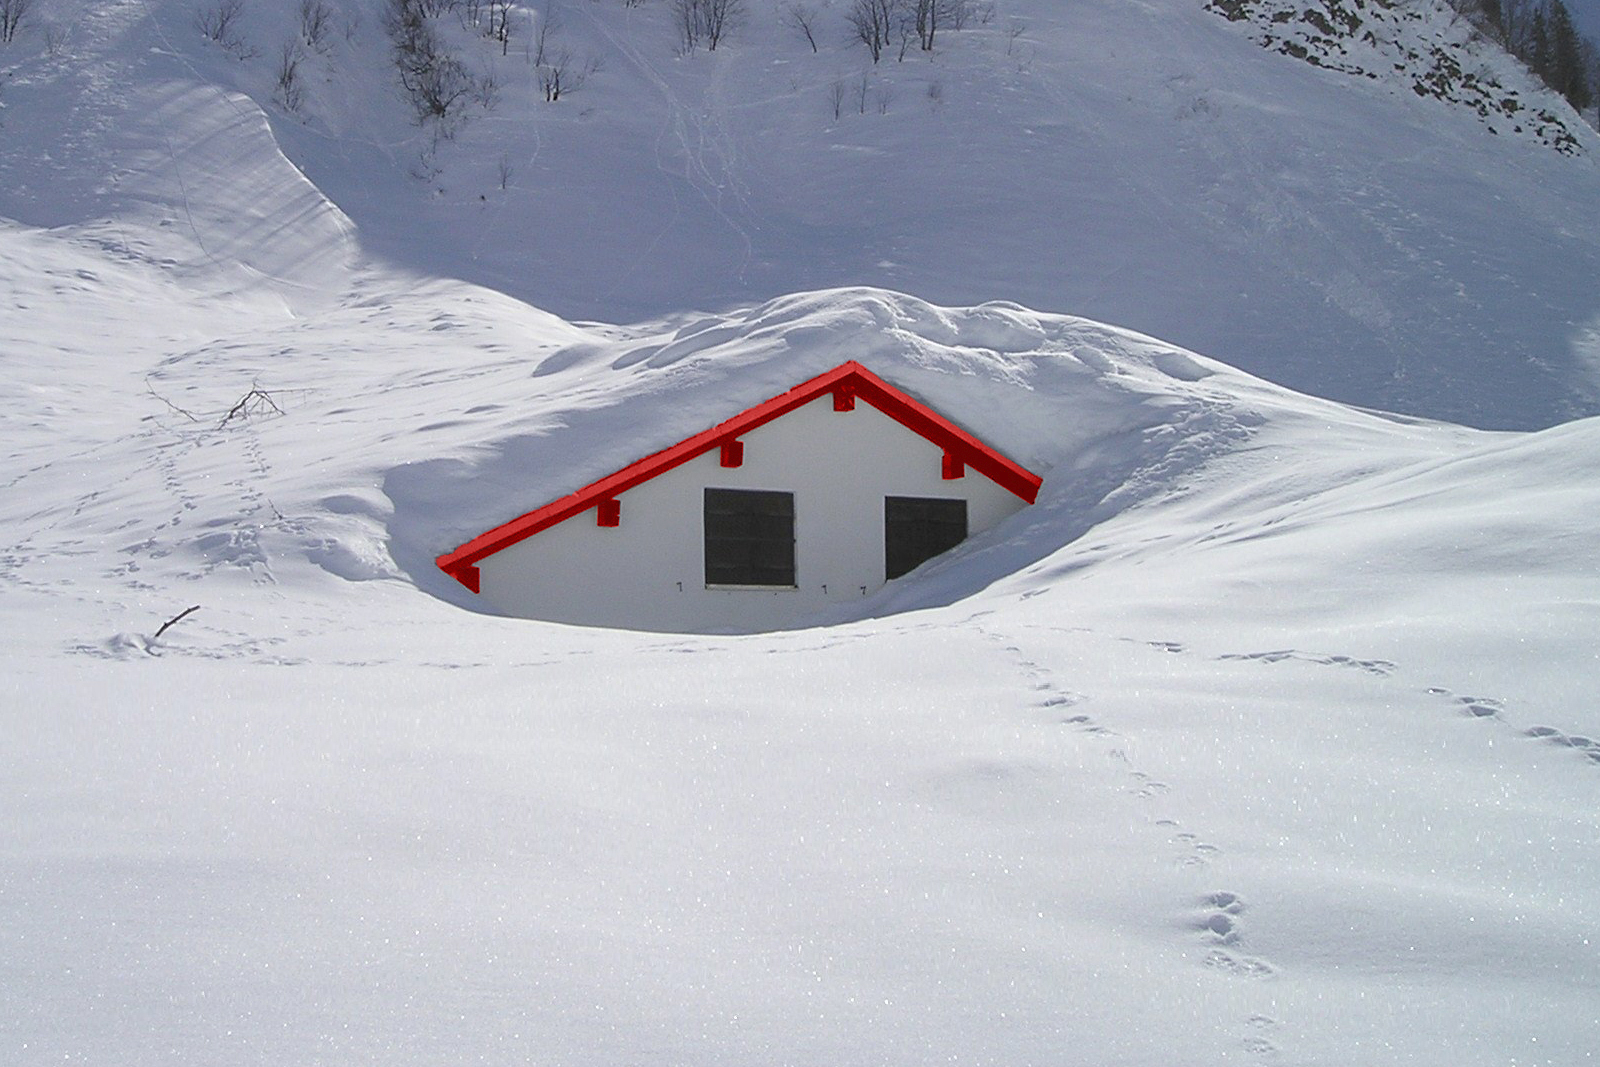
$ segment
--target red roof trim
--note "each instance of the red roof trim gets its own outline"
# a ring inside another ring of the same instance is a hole
[[[476,594],[480,589],[477,562],[726,443],[827,393],[857,398],[927,439],[1031,505],[1035,501],[1042,479],[993,449],[942,416],[871,373],[860,364],[852,360],[671,447],[641,459],[581,489],[493,529],[437,558],[437,565]]]

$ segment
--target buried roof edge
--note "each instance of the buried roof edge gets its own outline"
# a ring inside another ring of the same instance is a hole
[[[735,439],[829,392],[862,400],[939,447],[1031,505],[1043,480],[899,389],[880,378],[855,361],[848,361],[683,441],[634,462],[574,492],[490,530],[435,559],[438,566],[476,594],[479,590],[478,561]]]

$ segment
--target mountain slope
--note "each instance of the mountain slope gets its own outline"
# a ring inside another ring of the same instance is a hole
[[[17,47],[5,121],[16,137],[44,148],[0,163],[0,212],[35,225],[94,219],[119,201],[114,183],[80,152],[160,107],[120,85],[187,83],[218,98],[212,119],[168,122],[115,151],[204,152],[225,119],[226,90],[242,90],[265,107],[284,151],[362,231],[364,248],[408,269],[477,281],[567,317],[621,321],[695,308],[714,310],[820,285],[879,284],[955,305],[1001,298],[1141,329],[1315,395],[1490,427],[1534,427],[1597,411],[1596,299],[1590,280],[1600,272],[1595,135],[1502,56],[1456,41],[1463,68],[1488,71],[1533,106],[1564,115],[1579,148],[1563,157],[1532,136],[1492,132],[1475,110],[1415,94],[1413,77],[1357,78],[1259,48],[1246,29],[1185,0],[1144,3],[1004,0],[992,21],[945,33],[935,53],[871,65],[835,10],[819,9],[818,54],[762,3],[718,51],[675,54],[666,5],[553,3],[557,46],[600,65],[580,91],[545,105],[528,57],[535,21],[520,22],[509,53],[450,24],[460,54],[498,79],[498,105],[443,142],[413,125],[397,88],[377,4],[336,4],[338,33],[302,63],[303,106],[294,115],[271,103],[276,50],[296,33],[293,11],[249,10],[239,35],[260,54],[246,61],[197,37],[190,3],[124,3],[89,16],[78,0],[55,0],[40,11],[71,31],[56,57],[42,56],[37,35]],[[1443,9],[1425,3],[1393,27],[1420,54],[1453,39]],[[181,206],[184,174],[175,166],[148,198]],[[58,163],[78,174],[69,198],[48,179]]]
[[[639,270],[611,275],[613,305],[725,284],[692,227],[724,215],[764,242],[730,187],[676,185],[671,137],[650,182],[628,176],[629,141],[600,129],[592,180],[664,225],[655,246],[603,215],[560,214],[601,193],[545,180],[500,203],[436,190],[454,167],[493,176],[492,115],[467,125],[420,187],[416,135],[383,81],[353,66],[306,127],[263,117],[269,71],[184,34],[191,6],[131,2],[40,7],[75,29],[58,56],[24,56],[7,91],[0,255],[0,738],[0,1061],[33,1064],[835,1063],[1582,1063],[1600,1041],[1596,837],[1600,419],[1501,433],[1364,410],[1287,390],[1167,341],[1007,301],[948,307],[877,288],[833,288],[620,325],[575,322],[451,275],[502,244],[580,297],[597,261],[631,250]],[[727,636],[587,630],[485,616],[429,563],[434,552],[846,357],[860,358],[1045,473],[1039,504],[837,618],[787,633]],[[1188,151],[1225,184],[1258,165],[1256,193],[1220,199],[1267,236],[1351,217],[1302,188],[1277,215],[1250,215],[1313,136],[1286,126],[1234,156],[1223,142],[1100,137],[1119,181],[1069,178],[1109,211],[1101,228],[1033,211],[1039,233],[974,199],[966,226],[910,227],[911,209],[878,188],[835,204],[828,183],[895,171],[874,116],[855,116],[856,142],[823,151],[813,215],[777,226],[797,252],[820,251],[827,218],[905,227],[906,274],[963,278],[931,252],[983,232],[1015,236],[1009,252],[974,241],[967,266],[1047,279],[1068,223],[1089,262],[1105,262],[1138,190],[1170,196],[1143,218],[1187,227],[1147,234],[1148,296],[1229,286],[1202,254],[1230,231],[1186,210],[1155,164]],[[1398,244],[1439,251],[1428,222],[1486,210],[1471,197],[1521,174],[1549,178],[1489,267],[1466,252],[1385,280],[1384,300],[1469,274],[1535,289],[1581,258],[1586,222],[1559,212],[1587,163],[1485,134],[1474,116],[1438,119],[1441,104],[1339,81],[1283,102],[1338,124],[1414,115],[1418,154],[1381,172],[1418,175],[1493,144],[1458,198],[1342,169],[1352,188],[1383,192]],[[1440,408],[1473,400],[1505,424],[1549,419],[1556,392],[1516,388],[1518,362],[1462,359],[1432,384]],[[1263,86],[1262,97],[1210,95],[1235,131],[1286,69],[1325,79],[1199,11],[1193,36]],[[1090,47],[1176,7],[1084,3],[1070,9],[1085,64],[1138,66]],[[1308,342],[1339,315],[1301,295],[1254,321]],[[1390,351],[1352,345],[1340,380],[1372,397],[1394,388]],[[1338,277],[1281,240],[1282,293]],[[1016,155],[1011,209],[1061,161]],[[1151,113],[1104,83],[1072,80],[1118,115]],[[995,155],[937,170],[993,191]],[[292,13],[256,7],[253,39],[291,31]],[[977,147],[1036,138],[970,118]],[[704,54],[657,68],[693,81],[719,69]],[[1024,72],[973,102],[1043,92]],[[781,172],[785,156],[750,152],[732,173]],[[586,6],[596,28],[660,15]],[[590,136],[600,114],[560,111],[567,135]],[[567,103],[597,98],[615,63]]]

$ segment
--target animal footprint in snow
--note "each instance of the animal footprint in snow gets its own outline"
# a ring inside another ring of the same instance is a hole
[[[1137,784],[1128,791],[1135,795],[1144,798],[1148,798],[1166,792],[1169,787],[1163,782],[1152,780],[1149,775],[1142,772],[1135,771],[1130,774]]]
[[[1277,1053],[1278,1047],[1266,1036],[1279,1028],[1279,1024],[1275,1019],[1262,1015],[1255,1015],[1246,1020],[1245,1025],[1249,1032],[1242,1042],[1244,1050],[1254,1054],[1265,1055]]]
[[[1480,718],[1498,717],[1503,709],[1503,705],[1499,701],[1489,698],[1462,696],[1456,698],[1456,702],[1461,705],[1465,714]]]
[[[1205,910],[1196,922],[1196,928],[1209,935],[1217,944],[1230,944],[1238,940],[1240,933],[1238,917],[1244,910],[1244,904],[1237,894],[1225,891],[1218,891],[1207,896],[1202,902]]]
[[[1262,979],[1270,977],[1274,974],[1273,968],[1263,961],[1250,957],[1236,956],[1219,949],[1209,953],[1203,962],[1207,967],[1232,976],[1244,978]]]
[[[1352,667],[1380,677],[1386,677],[1394,673],[1396,666],[1393,662],[1380,659],[1362,659],[1346,655],[1324,655],[1304,652],[1292,649],[1279,649],[1252,653],[1232,653],[1219,656],[1219,660],[1234,660],[1276,663],[1288,660],[1296,660],[1323,666]]]
[[[1201,930],[1209,933],[1217,943],[1230,944],[1237,940],[1239,935],[1236,921],[1230,916],[1225,913],[1217,912],[1203,918],[1199,925]]]
[[[1080,714],[1061,719],[1061,724],[1074,726],[1087,733],[1106,733],[1105,728],[1098,725],[1088,716]]]
[[[1219,851],[1216,846],[1200,841],[1195,833],[1188,832],[1182,832],[1173,836],[1172,842],[1186,848],[1188,852],[1179,859],[1180,864],[1184,866],[1200,866],[1207,863],[1210,856],[1215,854]]]
[[[1600,763],[1600,743],[1588,737],[1579,735],[1567,735],[1555,728],[1543,726],[1535,726],[1524,731],[1526,736],[1547,741],[1551,743],[1576,749],[1593,762]]]
[[[1225,891],[1218,891],[1207,896],[1203,902],[1209,906],[1230,914],[1235,915],[1242,913],[1245,908],[1244,902],[1236,894]]]

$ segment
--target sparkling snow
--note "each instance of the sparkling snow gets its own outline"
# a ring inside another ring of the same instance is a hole
[[[1469,117],[1268,55],[1196,3],[1014,0],[934,57],[871,74],[893,88],[890,114],[823,115],[823,88],[863,58],[837,41],[813,57],[759,10],[746,39],[680,60],[663,41],[664,5],[566,4],[572,47],[616,46],[588,87],[548,110],[508,75],[500,108],[440,148],[428,181],[408,175],[425,145],[383,79],[375,3],[318,78],[304,124],[269,108],[270,57],[293,12],[256,4],[246,26],[263,55],[243,62],[196,38],[186,2],[39,0],[61,41],[26,36],[1,54],[0,129],[0,636],[0,1059],[7,1063],[170,1064],[1579,1064],[1600,1049],[1600,573],[1596,166],[1487,133]],[[561,627],[485,615],[430,560],[462,540],[844,359],[858,358],[1046,475],[1040,503],[839,616],[781,634],[671,635]],[[487,176],[505,153],[518,176],[503,196]]]

